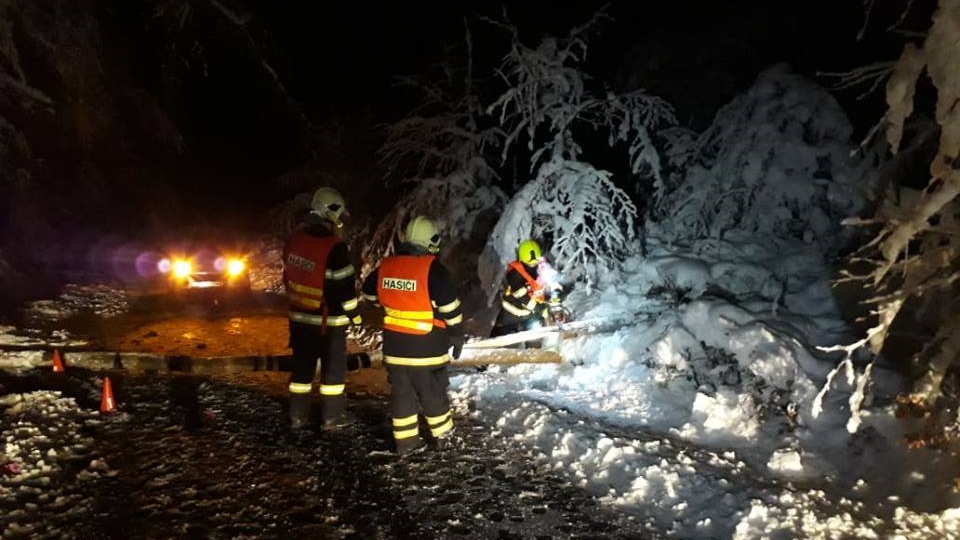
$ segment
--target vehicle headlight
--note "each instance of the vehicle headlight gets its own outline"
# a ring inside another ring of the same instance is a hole
[[[174,260],[172,264],[172,271],[174,276],[178,278],[185,278],[190,276],[193,272],[193,270],[191,262],[187,260]]]
[[[227,273],[229,276],[234,277],[241,275],[244,271],[246,266],[243,260],[239,259],[229,259],[227,265]]]

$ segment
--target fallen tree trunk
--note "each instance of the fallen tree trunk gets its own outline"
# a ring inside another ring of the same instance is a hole
[[[555,351],[547,349],[537,349],[483,348],[485,349],[464,350],[459,359],[451,360],[451,367],[499,365],[561,363],[563,359],[560,354]]]

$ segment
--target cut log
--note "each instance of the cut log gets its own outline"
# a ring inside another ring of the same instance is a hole
[[[532,364],[552,363],[557,364],[562,362],[562,356],[555,351],[547,349],[538,349],[484,348],[470,350],[464,349],[459,359],[451,361],[451,367],[458,367],[496,365]]]
[[[490,348],[500,348],[526,342],[541,340],[548,336],[561,335],[574,335],[593,332],[611,324],[623,324],[619,321],[613,321],[608,318],[595,318],[581,321],[576,321],[559,325],[547,326],[500,336],[469,342],[464,345],[464,350]]]

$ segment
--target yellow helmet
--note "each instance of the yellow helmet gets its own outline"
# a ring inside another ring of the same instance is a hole
[[[311,201],[311,212],[331,222],[335,227],[339,228],[343,226],[342,218],[345,213],[347,213],[344,199],[339,192],[332,188],[327,187],[323,187],[316,190]]]
[[[424,216],[416,216],[407,223],[404,232],[404,237],[405,241],[425,248],[431,253],[438,253],[441,236],[435,223],[430,219]]]
[[[517,249],[517,259],[526,266],[535,266],[540,260],[542,256],[542,251],[540,246],[536,241],[529,239],[520,243]]]

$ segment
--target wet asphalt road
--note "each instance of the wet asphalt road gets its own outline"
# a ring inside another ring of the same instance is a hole
[[[468,538],[472,539],[653,538],[636,519],[602,508],[595,499],[554,473],[537,469],[521,450],[489,435],[489,427],[467,418],[458,418],[456,446],[434,449],[400,459],[390,452],[390,430],[383,399],[352,399],[349,406],[355,424],[334,432],[293,433],[284,425],[284,401],[254,388],[181,375],[132,376],[116,372],[111,378],[122,410],[85,429],[95,443],[81,461],[100,460],[106,464],[102,475],[80,481],[66,473],[56,480],[60,498],[33,497],[19,521],[42,520],[50,538],[205,538],[214,539],[359,538],[388,539]],[[100,379],[94,374],[74,370],[68,378],[47,374],[0,378],[7,393],[50,388],[76,398],[80,406],[94,410],[99,404]],[[66,513],[56,507],[66,497],[85,501]]]

